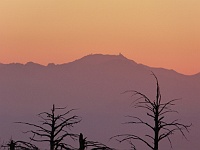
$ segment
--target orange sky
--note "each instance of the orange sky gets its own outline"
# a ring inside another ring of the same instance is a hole
[[[127,57],[136,61],[150,66],[172,69],[185,74],[194,74],[200,71],[200,0],[110,0],[0,0],[0,62],[4,63],[17,62],[25,63],[31,61],[47,65],[48,62],[61,63],[68,62],[81,57],[92,53],[115,54],[121,53]]]

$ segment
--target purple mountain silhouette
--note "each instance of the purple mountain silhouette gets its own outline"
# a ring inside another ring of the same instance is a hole
[[[130,147],[126,144],[122,145],[114,141],[107,142],[111,136],[121,133],[131,133],[135,132],[141,134],[148,131],[128,125],[121,124],[127,121],[124,116],[131,115],[143,116],[142,111],[131,107],[131,103],[135,99],[128,94],[120,94],[127,90],[137,90],[144,93],[154,100],[155,96],[156,86],[154,77],[150,74],[152,70],[159,79],[163,101],[167,101],[176,98],[182,98],[173,108],[181,114],[173,114],[167,119],[181,119],[181,122],[188,124],[192,123],[193,125],[190,132],[187,136],[189,141],[184,140],[179,133],[172,138],[173,148],[179,150],[197,149],[200,148],[198,141],[200,137],[200,116],[199,118],[200,110],[200,73],[198,74],[189,76],[180,74],[173,70],[169,70],[162,68],[156,68],[150,67],[140,64],[128,59],[122,55],[107,55],[95,54],[89,55],[70,63],[58,65],[52,63],[46,66],[30,62],[24,65],[16,63],[10,64],[0,64],[0,101],[1,99],[0,109],[1,125],[0,123],[1,134],[0,136],[1,140],[6,140],[11,137],[16,138],[27,138],[20,132],[25,130],[24,126],[15,124],[12,122],[20,121],[33,122],[37,122],[38,118],[34,115],[40,112],[50,110],[53,103],[57,106],[68,106],[68,108],[78,108],[76,114],[82,116],[82,122],[72,130],[77,133],[82,132],[89,138],[121,149]],[[167,140],[162,143],[161,149],[168,150],[170,147]]]

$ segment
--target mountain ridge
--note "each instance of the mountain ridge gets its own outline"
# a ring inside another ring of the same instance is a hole
[[[76,64],[77,65],[78,65],[82,64],[92,66],[104,63],[108,63],[114,61],[118,61],[116,60],[123,62],[131,63],[133,65],[137,65],[150,70],[150,71],[157,70],[164,70],[172,72],[186,76],[193,76],[200,77],[200,72],[195,74],[189,75],[185,75],[187,74],[180,73],[175,70],[171,69],[167,69],[162,67],[153,67],[143,64],[134,62],[136,61],[127,58],[123,55],[120,52],[119,55],[112,55],[96,54],[92,54],[84,56],[82,58],[75,60],[71,62],[65,63],[60,64],[50,63],[46,65],[43,65],[38,63],[32,62],[28,62],[24,64],[22,63],[12,63],[6,64],[0,63],[0,69],[6,66],[10,66],[27,67],[38,67],[42,68],[57,67],[61,67],[65,66],[65,67]]]

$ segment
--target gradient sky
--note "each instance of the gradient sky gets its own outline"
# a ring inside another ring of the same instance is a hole
[[[127,57],[141,63],[151,66],[172,69],[185,74],[194,74],[200,71],[200,0],[110,0],[0,0],[0,63],[6,63],[17,62],[24,63],[31,61],[47,65],[50,61],[58,64],[71,61],[92,53],[115,54],[121,53]]]

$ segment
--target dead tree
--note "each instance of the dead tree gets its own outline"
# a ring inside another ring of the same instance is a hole
[[[88,138],[84,138],[82,133],[80,133],[79,138],[79,143],[80,147],[79,145],[79,150],[84,150],[89,147],[93,149],[91,150],[115,150],[113,148],[109,148],[109,147],[103,144],[98,142],[91,141],[85,140]]]
[[[7,148],[10,150],[39,150],[35,145],[29,142],[21,141],[15,141],[11,139],[8,143],[8,144],[3,145],[0,147]]]
[[[67,107],[61,108],[55,108],[54,104],[53,106],[50,113],[46,112],[41,112],[43,113],[38,114],[38,118],[39,116],[41,120],[41,124],[39,125],[31,123],[23,122],[16,122],[18,123],[27,125],[35,128],[35,130],[30,130],[24,133],[32,133],[33,136],[30,137],[31,140],[37,142],[48,142],[50,147],[50,150],[69,149],[73,148],[68,144],[64,142],[64,139],[68,137],[73,138],[71,139],[75,139],[79,136],[76,134],[74,134],[67,131],[76,124],[80,122],[81,120],[78,116],[74,115],[70,116],[68,115],[75,109],[68,110],[67,112],[60,114],[56,114],[56,110],[65,110],[66,108]]]
[[[125,93],[130,92],[134,95],[131,96],[138,96],[138,97],[134,102],[135,109],[136,108],[141,108],[145,110],[146,110],[146,115],[152,119],[153,123],[148,123],[150,122],[145,121],[139,117],[133,116],[127,116],[131,121],[124,123],[127,124],[142,125],[148,128],[152,131],[153,131],[153,135],[147,134],[143,137],[139,136],[135,134],[121,134],[113,137],[111,138],[116,138],[119,142],[123,142],[126,141],[130,143],[133,149],[136,149],[135,146],[132,141],[135,140],[139,141],[143,143],[148,147],[153,150],[158,150],[159,148],[159,143],[164,139],[168,139],[169,143],[172,148],[172,143],[170,139],[170,136],[174,134],[177,130],[179,132],[184,136],[182,137],[186,138],[185,133],[185,131],[188,132],[190,131],[188,130],[191,125],[185,125],[181,123],[179,123],[178,119],[174,120],[170,122],[165,121],[165,117],[170,113],[177,112],[171,108],[175,103],[178,99],[174,99],[167,102],[162,102],[159,83],[157,78],[155,74],[153,73],[152,73],[156,80],[156,96],[155,100],[153,100],[149,99],[146,95],[140,92],[136,91],[133,90],[124,92]]]

